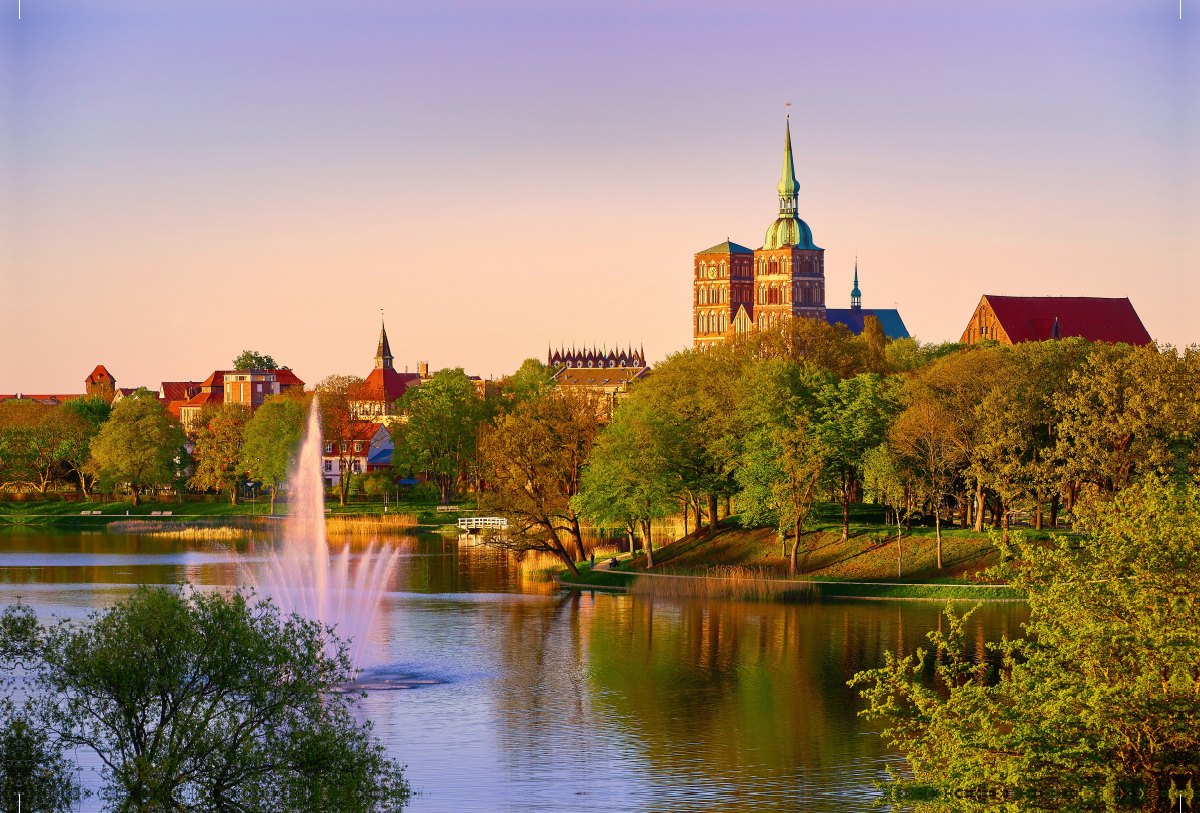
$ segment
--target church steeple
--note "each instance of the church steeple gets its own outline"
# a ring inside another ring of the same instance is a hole
[[[789,246],[810,250],[820,250],[813,242],[811,230],[797,215],[799,185],[796,179],[790,133],[790,118],[785,125],[784,159],[781,179],[777,186],[779,204],[778,217],[768,229],[762,248],[771,250]]]
[[[851,292],[851,309],[856,311],[861,310],[861,293],[859,287],[857,268],[857,257],[855,260],[854,286]]]
[[[378,346],[377,353],[375,357],[375,369],[393,369],[393,357],[391,353],[385,327],[381,321],[381,333]]]
[[[797,199],[799,186],[795,176],[794,164],[790,134],[790,117],[785,125],[785,141],[784,158],[781,181],[778,185],[779,205],[779,215],[784,216],[795,216],[797,209]]]

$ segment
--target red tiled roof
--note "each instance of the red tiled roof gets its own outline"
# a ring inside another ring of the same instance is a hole
[[[132,395],[137,392],[139,388],[118,388],[114,391],[119,394],[123,397],[127,397]]]
[[[374,399],[382,398],[389,405],[404,395],[411,381],[419,379],[419,375],[414,373],[399,373],[391,368],[376,368],[365,378],[365,387]]]
[[[168,412],[177,420],[180,418],[180,409],[186,402],[182,400],[173,400],[175,401],[170,401],[166,404]]]
[[[276,380],[282,387],[293,386],[303,386],[305,382],[299,379],[293,371],[285,369],[268,370],[267,372],[272,372],[276,375]]]
[[[95,384],[103,382],[114,383],[115,380],[103,365],[97,365],[90,375],[85,380],[87,384]]]
[[[224,397],[223,393],[202,391],[185,402],[180,405],[184,407],[199,407],[209,402],[210,400],[224,402]]]
[[[160,397],[168,402],[179,401],[185,401],[197,392],[201,385],[199,382],[187,381],[165,381],[161,382]]]
[[[1150,344],[1152,340],[1128,298],[1072,297],[1019,297],[984,295],[987,301],[1011,341],[1016,342],[1054,338],[1081,337],[1089,340],[1138,345]]]

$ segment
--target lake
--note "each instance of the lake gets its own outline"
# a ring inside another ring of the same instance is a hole
[[[912,652],[939,623],[940,603],[830,600],[799,604],[746,603],[638,598],[622,595],[562,592],[545,583],[524,581],[506,555],[441,536],[407,538],[403,560],[382,605],[367,651],[368,679],[383,687],[385,680],[427,681],[406,689],[372,691],[361,708],[421,794],[409,808],[415,813],[482,811],[868,811],[878,793],[872,784],[902,760],[884,746],[875,726],[856,717],[862,703],[845,683],[856,671],[880,665],[884,650]],[[0,532],[0,599],[9,604],[19,596],[44,616],[82,617],[115,601],[137,584],[238,585],[264,550],[265,539],[230,547],[93,532],[24,531]],[[971,640],[980,653],[985,641],[1020,636],[1029,612],[1024,604],[986,604],[970,621]],[[81,754],[85,781],[93,785],[96,765]],[[94,796],[81,809],[100,808]]]

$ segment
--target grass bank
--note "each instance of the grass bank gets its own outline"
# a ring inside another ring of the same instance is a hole
[[[788,576],[790,544],[783,546],[773,528],[742,528],[734,518],[724,520],[718,530],[693,533],[655,551],[655,568],[647,569],[644,555],[623,558],[615,571],[580,568],[580,577],[561,571],[560,580],[586,586],[628,588],[632,593],[665,596],[697,596],[732,599],[789,601],[828,597],[925,600],[1023,600],[1023,592],[987,582],[983,572],[999,562],[1000,554],[989,535],[942,526],[942,568],[938,570],[936,532],[932,527],[915,526],[904,530],[897,551],[896,528],[882,524],[882,512],[877,506],[857,505],[852,508],[849,539],[842,539],[839,507],[822,504],[805,536],[800,551],[800,576]],[[1024,531],[1030,538],[1049,537],[1049,532]]]

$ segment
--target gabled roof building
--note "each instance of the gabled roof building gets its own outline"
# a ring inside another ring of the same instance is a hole
[[[1151,344],[1152,340],[1128,298],[1076,297],[1023,297],[983,295],[960,339],[961,344],[973,344],[989,339],[1005,344],[1076,337],[1089,340],[1140,345]]]

